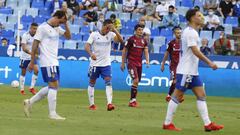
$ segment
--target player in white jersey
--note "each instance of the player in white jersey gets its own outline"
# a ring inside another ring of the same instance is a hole
[[[187,89],[191,89],[197,98],[197,107],[201,117],[204,123],[204,127],[205,131],[209,131],[220,130],[225,126],[221,125],[218,125],[210,121],[208,114],[208,111],[206,101],[206,96],[205,91],[203,87],[203,84],[199,77],[198,68],[199,59],[207,63],[214,71],[219,67],[202,54],[199,49],[201,44],[199,36],[198,31],[201,27],[204,21],[203,20],[201,12],[195,9],[189,9],[186,14],[186,18],[190,25],[183,31],[182,38],[182,50],[183,52],[178,65],[177,70],[177,77],[176,88],[172,97],[168,105],[167,113],[165,121],[163,125],[163,129],[170,130],[174,130],[178,131],[182,129],[180,129],[175,127],[172,122],[174,113],[175,113],[178,105],[183,97],[184,93]]]
[[[37,23],[32,23],[29,31],[23,34],[21,44],[22,47],[20,59],[20,63],[19,67],[21,68],[21,74],[19,79],[20,85],[20,92],[22,95],[26,95],[25,91],[24,90],[24,86],[25,80],[26,70],[30,62],[31,58],[31,53],[32,45],[34,38],[34,36],[36,32],[38,25]],[[36,60],[34,62],[34,68],[33,66],[34,72],[32,76],[31,85],[29,89],[30,92],[35,95],[36,94],[36,90],[34,88],[35,85],[38,77],[38,66]]]
[[[65,12],[61,10],[59,10],[54,13],[52,18],[51,18],[46,22],[45,22],[38,27],[36,34],[34,37],[34,41],[33,43],[31,57],[31,61],[28,67],[30,71],[33,69],[35,56],[39,47],[40,51],[39,60],[42,73],[43,79],[47,84],[48,82],[48,86],[44,87],[35,95],[29,99],[24,100],[24,111],[26,116],[29,117],[30,115],[30,109],[34,103],[42,99],[43,99],[46,95],[48,99],[49,113],[49,117],[50,119],[59,120],[65,120],[65,118],[60,116],[56,113],[56,107],[57,93],[59,85],[59,81],[60,77],[59,72],[58,51],[59,37],[60,35],[64,35],[66,39],[70,39],[71,35],[67,21],[67,17]],[[65,28],[65,30],[63,29],[59,26],[60,24],[64,24]]]
[[[89,100],[90,104],[89,109],[92,110],[96,110],[97,108],[95,104],[94,103],[94,86],[96,82],[96,80],[100,75],[105,81],[106,88],[107,104],[107,110],[109,111],[114,110],[115,107],[112,103],[112,95],[111,74],[111,61],[110,57],[111,51],[111,45],[112,41],[119,42],[123,43],[123,40],[121,36],[118,31],[118,30],[115,29],[111,20],[108,19],[103,22],[103,26],[101,30],[101,31],[92,32],[85,46],[85,49],[91,57],[89,70],[88,75],[90,79],[89,81],[88,92]]]

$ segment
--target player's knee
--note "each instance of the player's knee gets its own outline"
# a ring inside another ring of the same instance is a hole
[[[181,103],[179,99],[180,98],[175,97],[177,96],[173,96],[172,95],[171,100],[177,104]]]
[[[111,80],[105,80],[105,85],[107,86],[111,86],[112,85]]]
[[[139,81],[138,77],[137,79],[136,77],[133,81],[133,83],[136,87],[138,85]]]
[[[206,96],[200,96],[202,97],[197,97],[197,100],[202,101],[206,101]]]
[[[95,83],[89,82],[89,86],[92,87],[96,86],[95,85]]]

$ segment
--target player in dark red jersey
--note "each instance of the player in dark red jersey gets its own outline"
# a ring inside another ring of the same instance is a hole
[[[121,70],[123,71],[125,68],[125,59],[127,59],[127,66],[129,74],[133,80],[133,83],[131,89],[131,95],[129,105],[129,107],[137,107],[137,105],[138,105],[136,100],[138,83],[141,81],[142,69],[142,58],[143,52],[144,52],[146,60],[147,68],[149,64],[149,57],[147,41],[145,40],[143,36],[143,32],[144,26],[139,24],[137,24],[134,29],[135,31],[135,35],[129,38],[125,44],[125,46],[122,52],[122,59]]]
[[[168,96],[167,94],[166,101],[168,102],[170,101],[172,93],[173,93],[176,85],[176,74],[177,64],[178,66],[181,50],[181,28],[179,27],[174,27],[173,29],[175,37],[176,38],[172,40],[168,43],[168,47],[167,50],[164,55],[164,57],[161,64],[161,69],[162,73],[164,71],[164,67],[165,63],[169,56],[170,56],[170,74],[170,78],[172,81],[172,83],[169,89]]]

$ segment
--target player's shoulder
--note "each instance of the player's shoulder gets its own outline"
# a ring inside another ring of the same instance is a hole
[[[29,36],[29,32],[28,31],[26,32],[22,35],[22,38]]]
[[[99,31],[93,31],[95,32],[91,32],[90,35],[91,36],[95,36],[99,35]]]
[[[183,32],[183,36],[186,35],[184,36],[189,36],[193,37],[198,36],[198,32],[193,28],[192,27],[189,27],[185,28]]]

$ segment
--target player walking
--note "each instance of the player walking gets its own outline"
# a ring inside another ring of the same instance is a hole
[[[111,52],[111,45],[112,41],[119,42],[123,43],[123,40],[121,36],[116,28],[115,29],[111,20],[108,19],[103,22],[103,26],[101,30],[101,31],[92,32],[85,46],[85,50],[87,51],[91,58],[89,70],[88,75],[90,79],[89,81],[88,92],[89,102],[90,104],[89,109],[92,110],[96,110],[97,108],[94,102],[94,87],[97,79],[100,76],[104,79],[106,87],[107,106],[107,110],[109,111],[114,110],[115,106],[112,103],[112,94],[111,73],[111,60],[110,56]],[[91,49],[92,46],[92,51]]]
[[[210,121],[206,102],[206,96],[202,81],[200,79],[198,71],[198,67],[199,59],[200,59],[206,63],[214,70],[218,68],[216,64],[215,64],[202,54],[199,49],[201,45],[200,40],[198,33],[198,29],[202,26],[203,21],[201,12],[195,9],[189,9],[186,14],[186,18],[189,23],[188,27],[184,29],[182,36],[182,50],[183,52],[178,65],[177,70],[177,74],[176,76],[177,80],[176,84],[176,88],[172,97],[168,105],[167,113],[165,121],[163,125],[163,129],[170,130],[176,130],[178,131],[182,129],[180,129],[175,127],[173,123],[172,122],[174,113],[176,112],[177,107],[181,100],[183,96],[185,91],[188,89],[192,89],[193,92],[197,98],[197,107],[201,117],[204,123],[204,127],[205,131],[207,131],[218,130],[223,129],[224,125],[218,125]]]
[[[56,109],[57,91],[58,91],[60,75],[59,70],[58,52],[59,36],[64,34],[65,38],[70,39],[71,35],[67,21],[67,17],[65,12],[61,10],[59,10],[54,13],[52,18],[51,18],[46,22],[40,25],[37,30],[35,37],[34,35],[34,40],[32,48],[31,59],[31,61],[29,65],[29,70],[31,71],[33,69],[35,57],[36,54],[39,46],[40,50],[40,55],[39,57],[41,70],[42,72],[43,79],[47,84],[48,82],[48,86],[44,87],[35,95],[29,99],[24,100],[24,111],[26,116],[29,117],[30,115],[30,109],[33,104],[47,96],[48,100],[49,110],[49,117],[50,119],[59,120],[65,120],[65,118],[60,116],[56,113]],[[65,28],[65,30],[63,29],[58,25],[63,24],[64,24]]]
[[[20,62],[21,74],[19,79],[20,85],[20,92],[22,95],[26,95],[25,91],[24,90],[24,86],[25,80],[26,70],[30,62],[31,58],[31,53],[32,45],[34,38],[34,36],[36,32],[38,25],[37,23],[32,23],[29,31],[23,34],[21,43],[22,49],[20,58]],[[29,89],[30,92],[35,95],[36,94],[36,90],[34,88],[35,85],[38,77],[38,67],[37,62],[38,61],[34,60],[34,68],[33,66],[34,74],[32,76],[31,85]]]
[[[149,57],[147,41],[145,40],[143,36],[143,32],[144,26],[139,24],[137,24],[134,29],[135,31],[135,35],[129,38],[125,44],[125,47],[123,48],[122,55],[122,59],[121,70],[123,71],[125,68],[125,60],[127,57],[127,64],[128,72],[132,79],[133,79],[133,83],[131,89],[131,94],[130,98],[129,107],[137,107],[138,105],[136,98],[137,96],[137,90],[138,84],[141,80],[142,70],[142,58],[143,52],[144,52],[146,60],[147,68],[149,64]]]

